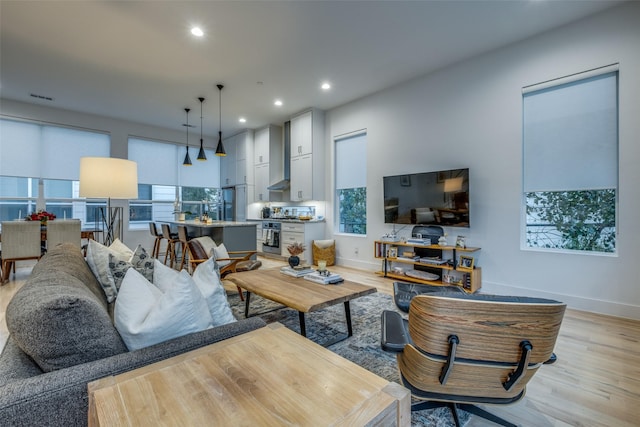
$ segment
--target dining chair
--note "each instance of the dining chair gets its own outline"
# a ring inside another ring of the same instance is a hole
[[[22,260],[38,259],[42,256],[41,241],[41,225],[39,221],[4,221],[2,224],[2,284],[8,280],[11,268],[12,268],[15,276],[15,262]]]
[[[166,266],[168,259],[170,262],[170,267],[173,268],[176,261],[176,254],[175,247],[176,249],[176,244],[179,240],[177,233],[172,233],[169,224],[163,223],[161,226],[163,238],[168,242],[165,254],[164,263]]]
[[[70,219],[68,220],[59,220],[49,221],[47,225],[47,251],[59,244],[69,242],[81,248],[81,221],[78,219]]]

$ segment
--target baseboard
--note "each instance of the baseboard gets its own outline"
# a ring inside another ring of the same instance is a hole
[[[601,300],[572,295],[568,295],[541,291],[509,285],[492,282],[483,281],[480,292],[485,293],[504,295],[517,295],[537,297],[557,300],[566,303],[568,308],[618,317],[640,320],[640,306],[633,305],[616,302]]]

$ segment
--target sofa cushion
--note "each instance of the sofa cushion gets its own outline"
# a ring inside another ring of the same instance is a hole
[[[226,292],[220,280],[219,271],[216,267],[216,262],[213,258],[209,258],[206,262],[199,264],[193,274],[193,280],[204,297],[206,301],[211,314],[214,326],[235,322],[236,320],[232,312],[227,299]]]
[[[109,303],[113,302],[117,295],[117,289],[113,278],[109,273],[109,255],[113,255],[116,259],[124,261],[129,261],[134,253],[117,239],[113,244],[107,247],[93,240],[89,240],[86,261],[95,276],[100,284],[106,296]]]
[[[44,373],[34,361],[19,348],[10,335],[0,355],[0,387],[14,380],[28,378]]]
[[[24,286],[18,291],[7,306],[6,315],[7,327],[16,344],[46,372],[68,367],[121,353],[127,350],[112,322],[108,312],[105,297],[85,261],[79,248],[71,244],[64,244],[52,249],[38,262]]]
[[[149,256],[145,249],[138,245],[131,258],[129,261],[124,261],[109,253],[108,275],[110,283],[110,290],[113,290],[111,283],[115,286],[115,290],[116,296],[127,271],[130,268],[134,268],[140,273],[149,281],[153,281],[154,263],[154,259]]]
[[[139,273],[134,269],[129,269],[126,274],[115,303],[115,324],[129,350],[135,350],[166,341],[170,339],[206,329],[212,327],[212,318],[204,298],[187,272],[183,269],[171,283],[164,283],[159,287],[149,282]]]

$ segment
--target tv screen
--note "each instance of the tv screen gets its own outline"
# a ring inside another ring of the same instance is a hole
[[[384,205],[385,224],[414,224],[435,225],[457,227],[469,227],[469,168],[409,174],[383,177]]]

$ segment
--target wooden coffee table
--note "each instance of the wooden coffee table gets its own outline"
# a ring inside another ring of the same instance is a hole
[[[246,291],[245,306],[245,317],[249,317],[250,295],[253,293],[298,311],[300,324],[301,335],[306,336],[305,313],[313,312],[340,303],[344,303],[348,333],[347,338],[353,334],[349,301],[356,298],[373,293],[377,291],[375,287],[359,284],[354,282],[346,281],[336,285],[324,285],[311,282],[302,278],[297,278],[283,274],[277,269],[262,269],[246,272],[234,273],[224,277]],[[324,343],[325,347],[340,340],[335,340],[330,343]]]
[[[331,426],[410,426],[410,391],[396,383],[388,381],[320,346],[277,323],[153,364],[120,375],[103,378],[89,384],[89,426],[166,426],[170,425],[255,426],[262,425]]]

